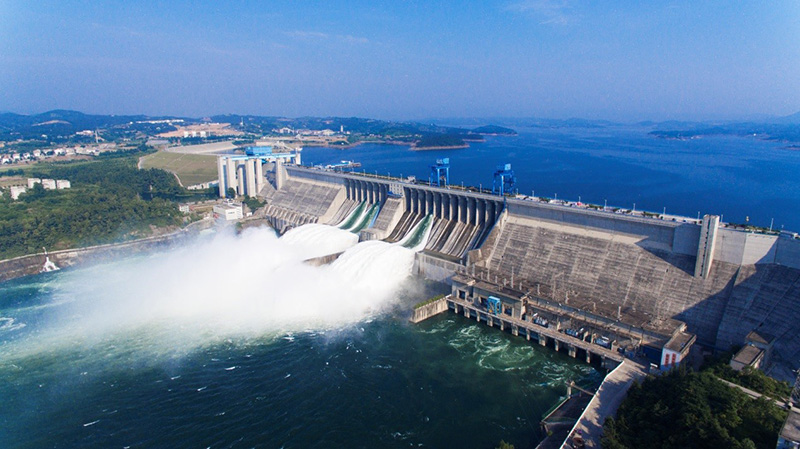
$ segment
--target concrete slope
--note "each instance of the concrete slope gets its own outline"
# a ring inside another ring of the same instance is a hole
[[[695,278],[691,273],[695,258],[638,246],[635,238],[627,235],[597,232],[587,235],[534,219],[511,217],[500,230],[488,268],[503,273],[511,273],[534,284],[539,284],[541,293],[554,299],[610,317],[615,317],[618,313],[634,316],[649,323],[653,327],[674,318],[686,321],[690,331],[697,333],[699,341],[714,345],[717,327],[725,308],[737,267],[731,264],[715,263],[710,279]]]

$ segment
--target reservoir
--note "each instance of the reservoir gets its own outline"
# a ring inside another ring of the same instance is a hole
[[[304,164],[333,164],[345,159],[362,163],[361,172],[397,175],[414,175],[421,180],[428,180],[430,165],[440,158],[449,157],[451,183],[491,188],[493,171],[498,164],[511,163],[516,175],[518,193],[590,203],[626,208],[661,213],[666,206],[666,213],[695,217],[705,214],[721,214],[726,222],[751,224],[768,227],[773,217],[775,229],[800,230],[800,180],[796,175],[800,170],[800,151],[788,149],[786,143],[763,140],[755,137],[713,136],[687,140],[667,140],[648,135],[653,127],[636,125],[609,125],[595,128],[516,128],[519,136],[487,136],[485,142],[471,143],[468,149],[444,151],[412,151],[402,146],[367,144],[344,150],[308,147],[303,152]]]

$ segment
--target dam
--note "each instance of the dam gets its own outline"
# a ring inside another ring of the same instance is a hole
[[[589,342],[623,355],[643,355],[662,368],[680,363],[694,343],[711,350],[727,350],[742,343],[752,330],[768,334],[775,339],[768,374],[790,380],[800,361],[800,337],[794,325],[800,318],[800,242],[793,233],[755,233],[727,227],[713,214],[698,219],[635,216],[568,204],[555,204],[525,197],[493,195],[464,188],[434,186],[371,174],[344,173],[275,162],[263,172],[268,179],[259,193],[267,202],[263,217],[280,232],[308,223],[340,225],[349,217],[358,215],[361,220],[348,226],[361,240],[399,241],[423,220],[430,220],[428,238],[416,257],[414,273],[452,286],[449,309],[486,321],[501,322],[503,317],[530,323],[539,320],[574,340],[569,353]],[[489,297],[500,300],[496,319],[487,314]]]

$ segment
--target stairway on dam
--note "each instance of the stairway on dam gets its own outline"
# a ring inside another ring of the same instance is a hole
[[[401,218],[403,211],[401,199],[391,197],[386,199],[377,218],[372,226],[373,230],[377,232],[380,238],[381,237],[388,235]]]
[[[316,223],[327,214],[333,215],[340,208],[341,204],[335,204],[337,198],[341,198],[338,203],[344,201],[344,192],[342,188],[322,183],[291,179],[286,181],[280,189],[276,190],[267,198],[268,202],[265,213],[268,219],[276,229],[283,233],[287,228],[309,223]]]
[[[724,309],[728,287],[736,272],[734,264],[715,263],[710,279],[695,278],[691,273],[695,258],[641,247],[629,236],[595,232],[592,237],[566,231],[564,226],[557,228],[533,219],[513,219],[505,223],[498,236],[489,264],[491,270],[514,275],[533,284],[538,284],[554,299],[608,317],[623,315],[644,327],[658,329],[674,318],[685,320],[701,342],[712,345],[716,338],[716,326]]]

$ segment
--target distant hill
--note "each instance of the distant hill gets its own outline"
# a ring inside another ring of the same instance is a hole
[[[90,115],[75,111],[67,110],[53,110],[44,113],[32,115],[23,115],[12,113],[0,114],[0,139],[12,137],[25,139],[45,134],[69,135],[82,130],[92,130],[100,128],[106,128],[117,125],[149,119],[144,115],[128,116],[102,115]]]
[[[235,128],[245,133],[250,139],[274,133],[275,129],[308,130],[317,131],[330,130],[336,133],[343,131],[348,143],[353,144],[360,142],[398,142],[421,148],[431,146],[452,147],[465,145],[464,141],[483,141],[482,136],[468,129],[415,122],[399,122],[353,117],[307,117],[289,118],[285,117],[231,114],[217,115],[201,119],[181,117],[151,117],[143,115],[120,116],[112,115],[91,115],[69,110],[53,110],[41,114],[25,115],[10,113],[0,114],[0,141],[13,142],[13,146],[28,149],[56,144],[83,143],[95,140],[93,136],[75,135],[79,131],[96,130],[103,140],[138,139],[177,129],[168,123],[143,123],[157,120],[174,119],[184,120],[183,124],[192,124],[207,121],[229,123]],[[514,131],[498,127],[487,129],[498,131]],[[6,146],[4,151],[12,151],[11,146]]]
[[[800,111],[796,112],[796,113],[775,119],[773,121],[774,123],[787,124],[796,124],[800,125]]]
[[[800,143],[800,123],[791,123],[787,119],[787,123],[732,123],[711,125],[699,123],[682,124],[683,126],[671,128],[662,123],[658,125],[655,130],[649,134],[659,138],[682,140],[715,135],[728,135],[753,137],[768,140],[785,142],[793,144]]]

